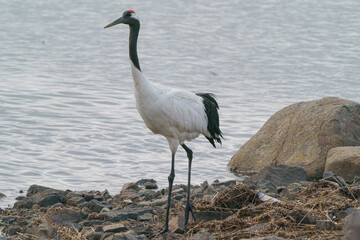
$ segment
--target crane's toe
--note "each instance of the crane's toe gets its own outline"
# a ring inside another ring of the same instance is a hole
[[[189,217],[189,213],[191,212],[192,217],[196,222],[196,219],[195,214],[193,210],[193,206],[191,202],[189,201],[187,201],[185,209],[185,225],[189,224],[188,223]]]

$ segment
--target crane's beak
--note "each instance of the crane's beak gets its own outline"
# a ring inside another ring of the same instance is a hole
[[[104,28],[108,28],[113,26],[124,22],[124,19],[125,18],[121,17],[119,18],[113,22],[105,26]]]

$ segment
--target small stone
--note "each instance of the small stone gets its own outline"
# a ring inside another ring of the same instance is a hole
[[[104,224],[104,221],[100,220],[87,220],[79,223],[81,224],[81,225],[85,227],[90,227],[98,225],[100,225]]]
[[[328,220],[317,220],[316,223],[316,227],[321,230],[326,231],[330,231],[335,230],[336,226],[332,221]]]
[[[149,213],[144,213],[146,214],[141,215],[138,217],[138,221],[149,221],[153,218],[153,214]]]
[[[216,239],[210,232],[205,230],[202,230],[200,231],[193,236],[193,240],[216,240]]]
[[[7,197],[6,195],[0,192],[0,199]]]
[[[146,189],[157,189],[158,187],[156,183],[151,182],[148,182],[144,183],[145,190]]]
[[[136,184],[138,183],[129,182],[131,183],[127,183],[123,185],[121,192],[128,190],[135,190],[137,192],[141,190],[141,188]]]
[[[19,196],[14,199],[16,200],[21,200],[27,197],[23,196]]]
[[[19,193],[23,193],[24,191],[23,190],[19,190]]]
[[[143,240],[148,239],[145,237],[137,235],[134,231],[130,230],[129,231],[122,233],[118,233],[114,234],[112,240]]]
[[[116,233],[123,232],[128,230],[127,227],[126,228],[123,224],[117,223],[119,224],[113,224],[104,226],[103,229],[104,232],[112,232]]]
[[[87,240],[100,240],[102,235],[104,234],[100,232],[88,232],[83,235],[85,236]]]
[[[173,218],[169,221],[169,230],[173,233],[177,233],[181,234],[185,232],[185,217],[183,216],[177,216]]]
[[[152,213],[152,209],[148,207],[133,207],[135,208],[119,209],[115,209],[108,212],[103,213],[99,214],[99,217],[103,217],[108,221],[115,222],[122,221],[126,220],[131,219],[137,220],[139,216],[144,214],[147,213]]]
[[[53,222],[58,224],[65,225],[65,223],[80,223],[78,222],[82,221],[82,215],[77,211],[67,208],[63,208],[56,211],[53,213],[49,214],[51,219]]]
[[[34,204],[33,200],[30,198],[26,197],[16,202],[15,203],[13,207],[13,208],[18,209],[23,208],[27,209],[31,209]]]
[[[87,203],[83,204],[80,205],[85,206],[87,207],[95,212],[100,213],[103,208],[106,207],[106,206],[97,200],[94,199]]]

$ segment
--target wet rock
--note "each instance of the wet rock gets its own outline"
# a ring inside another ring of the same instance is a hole
[[[232,215],[232,213],[228,212],[210,211],[198,211],[200,212],[196,212],[196,216],[197,220],[207,221],[218,220],[223,220]]]
[[[32,200],[33,198],[34,203],[38,204],[42,207],[46,207],[51,206],[55,204],[61,202],[59,203],[65,202],[65,198],[64,197],[66,193],[66,192],[60,190],[50,189],[45,189],[43,190],[31,195]],[[35,190],[31,191],[34,192],[35,192]]]
[[[73,223],[78,223],[82,221],[83,220],[82,216],[79,212],[72,209],[66,208],[62,208],[64,209],[60,209],[54,212],[49,213],[48,215],[53,222],[58,224],[63,225],[70,222]]]
[[[275,166],[268,166],[261,170],[255,175],[251,177],[251,181],[259,183],[258,182],[262,180],[267,180],[276,186],[287,186],[293,183],[296,183],[301,181],[305,181],[307,178],[307,174],[304,168],[296,166],[282,165],[279,165]]]
[[[211,185],[214,187],[218,187],[223,186],[227,187],[232,185],[236,185],[236,180],[230,180],[223,182],[218,182],[220,181],[216,182],[213,182]]]
[[[6,195],[0,192],[0,199],[7,197]]]
[[[33,207],[34,203],[32,199],[27,197],[26,197],[22,199],[16,202],[15,202],[13,207],[16,209],[26,208],[27,209],[31,209]]]
[[[31,196],[43,191],[51,189],[51,190],[55,190],[54,189],[47,187],[42,186],[34,184],[35,185],[31,185],[27,191],[26,197],[27,195],[27,197],[31,197]]]
[[[157,199],[156,199],[152,201],[148,201],[140,202],[141,205],[154,206],[165,206],[163,205],[167,204],[167,198],[169,197],[165,196],[164,197]]]
[[[317,219],[316,224],[317,229],[324,231],[331,231],[336,229],[336,226],[332,221],[328,220],[318,220]]]
[[[193,236],[193,240],[216,240],[216,239],[212,234],[211,232],[204,230],[202,230],[198,232]]]
[[[131,182],[129,183],[127,183],[123,185],[121,192],[123,192],[127,190],[133,190],[137,192],[138,192],[142,189],[137,185],[139,184]]]
[[[310,178],[321,178],[323,174],[328,151],[333,148],[344,146],[360,146],[360,106],[358,103],[334,97],[327,97],[318,100],[298,103],[289,106],[275,113],[253,137],[241,147],[228,164],[228,166],[242,170],[259,170],[267,166],[281,164],[300,166],[305,168]]]
[[[169,230],[173,233],[177,233],[181,234],[185,232],[185,217],[183,216],[175,216],[177,217],[173,217],[169,222]]]
[[[152,179],[142,179],[136,182],[138,183],[136,184],[144,186],[146,190],[147,189],[156,189],[158,188],[156,180]]]
[[[95,212],[99,213],[101,212],[103,208],[109,208],[109,209],[113,207],[110,205],[106,205],[102,203],[97,200],[94,199],[89,202],[85,202],[79,205],[79,206],[84,207],[86,207],[90,209]]]
[[[76,206],[81,204],[85,202],[85,197],[84,197],[80,194],[73,192],[69,192],[66,196],[65,195],[67,204],[74,206]]]
[[[152,209],[148,207],[133,207],[135,208],[121,209],[115,209],[108,212],[103,213],[99,214],[100,217],[104,217],[107,220],[113,222],[123,221],[129,219],[131,219],[138,220],[139,216],[140,216],[147,213],[152,213]]]
[[[102,228],[105,233],[107,232],[111,232],[115,233],[124,232],[128,230],[129,229],[122,224],[120,223],[117,224],[114,224],[103,226],[103,228]]]

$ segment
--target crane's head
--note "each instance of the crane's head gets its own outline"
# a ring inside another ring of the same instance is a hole
[[[105,26],[104,28],[108,28],[121,23],[126,24],[130,26],[134,25],[139,24],[139,19],[135,13],[135,11],[131,10],[126,10],[120,18],[119,18],[113,22]]]

